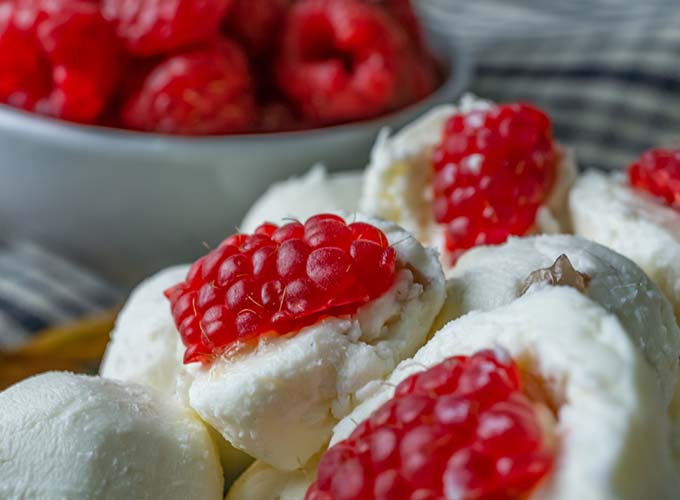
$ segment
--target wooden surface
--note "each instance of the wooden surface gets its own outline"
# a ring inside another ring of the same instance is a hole
[[[64,370],[80,373],[96,373],[102,356],[109,339],[109,333],[113,326],[118,310],[116,309],[83,320],[73,324],[47,330],[39,334],[29,343],[16,350],[8,351],[0,351],[0,390],[5,388],[23,379],[42,372],[54,370]]]

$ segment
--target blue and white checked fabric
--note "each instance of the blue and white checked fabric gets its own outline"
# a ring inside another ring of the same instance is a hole
[[[573,147],[582,166],[610,169],[622,168],[648,146],[680,143],[680,0],[414,0],[426,21],[433,29],[455,36],[471,53],[476,63],[476,73],[471,90],[478,94],[498,101],[529,100],[546,109],[553,118],[557,135],[561,141]],[[65,322],[114,305],[124,298],[122,293],[81,268],[29,243],[3,242],[0,238],[0,348],[18,345],[34,332],[48,326]]]

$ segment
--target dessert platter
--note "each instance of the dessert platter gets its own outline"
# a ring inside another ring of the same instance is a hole
[[[0,499],[391,500],[672,500],[680,497],[680,150],[653,149],[616,174],[578,171],[574,154],[553,135],[551,117],[530,102],[498,103],[468,94],[455,103],[433,108],[399,132],[381,131],[363,170],[335,174],[316,164],[305,174],[274,184],[254,203],[239,227],[196,261],[168,268],[148,278],[132,292],[113,329],[98,377],[53,371],[24,380],[0,393]],[[148,51],[167,39],[128,39],[128,51]],[[325,11],[304,14],[326,24]],[[293,85],[292,94],[304,97],[305,91]]]
[[[365,171],[333,174],[316,165],[306,175],[272,186],[253,206],[240,229],[192,264],[169,268],[149,278],[134,291],[118,319],[98,377],[53,372],[28,379],[0,393],[0,497],[5,498],[150,498],[251,499],[674,499],[680,490],[678,365],[680,353],[678,251],[680,152],[653,149],[618,176],[589,172],[577,175],[572,153],[555,140],[547,114],[527,103],[496,104],[467,94],[458,104],[433,110],[396,135],[381,133]]]

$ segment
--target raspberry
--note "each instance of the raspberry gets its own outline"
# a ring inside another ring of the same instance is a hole
[[[282,35],[282,43],[277,65],[277,77],[281,90],[300,107],[306,116],[320,123],[328,124],[369,117],[392,109],[399,104],[401,88],[405,83],[400,60],[403,53],[409,51],[408,37],[401,27],[379,7],[357,0],[302,0],[291,7]]]
[[[255,56],[261,56],[271,51],[275,45],[288,8],[292,0],[233,0],[234,4],[226,18],[224,24],[225,33],[236,38]]]
[[[211,40],[217,36],[220,24],[232,4],[232,0],[102,0],[101,5],[103,15],[114,24],[118,36],[125,44],[130,53],[140,56],[161,55],[191,45]]]
[[[236,343],[254,339],[265,334],[284,334],[314,324],[325,317],[352,314],[362,305],[382,295],[394,283],[396,266],[395,253],[382,231],[366,223],[347,224],[340,216],[321,214],[308,219],[305,223],[293,222],[280,227],[272,224],[263,224],[251,235],[240,234],[229,237],[216,249],[197,261],[191,268],[185,281],[166,291],[175,321],[186,348],[185,363],[206,362],[223,353]],[[357,251],[358,247],[370,247],[370,251]]]
[[[503,243],[510,235],[525,235],[535,223],[537,210],[548,196],[555,179],[558,156],[552,135],[550,119],[540,110],[528,104],[517,103],[497,106],[489,110],[474,110],[466,114],[456,114],[446,122],[441,142],[433,154],[434,178],[433,185],[434,199],[433,208],[435,221],[444,226],[446,251],[453,263],[466,250],[476,245]]]
[[[316,482],[307,490],[306,500],[435,500],[444,499],[489,500],[495,499],[514,500],[524,499],[551,470],[555,458],[547,445],[533,405],[522,392],[517,366],[504,351],[481,351],[469,357],[461,356],[452,357],[426,371],[411,376],[397,386],[394,397],[358,426],[349,438],[336,444],[323,455],[319,465]]]
[[[209,47],[171,56],[152,68],[137,91],[123,105],[122,122],[127,127],[140,130],[177,134],[198,135],[245,132],[254,128],[256,115],[251,78],[245,56],[237,45],[225,39]]]
[[[119,78],[122,59],[114,34],[100,14],[97,5],[83,0],[17,0],[0,4],[0,100],[10,105],[72,121],[92,123],[97,119],[108,104]]]
[[[377,0],[379,1],[371,0],[375,3],[382,6],[406,31],[415,47],[419,49],[423,49],[423,43],[422,34],[419,22],[411,4],[411,0]]]
[[[630,184],[635,188],[653,195],[674,208],[680,211],[680,149],[650,149],[642,154],[640,158],[627,168]]]

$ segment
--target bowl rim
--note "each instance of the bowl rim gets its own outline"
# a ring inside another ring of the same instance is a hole
[[[469,54],[455,36],[428,29],[426,35],[433,53],[446,66],[447,76],[435,91],[423,99],[404,107],[373,118],[324,127],[295,131],[197,136],[186,136],[146,132],[96,125],[79,124],[40,115],[0,104],[0,133],[4,130],[11,130],[15,133],[25,133],[36,139],[62,143],[71,141],[98,146],[104,149],[118,149],[122,144],[138,149],[147,147],[155,151],[161,148],[166,151],[189,146],[201,148],[230,147],[247,143],[286,143],[322,138],[326,139],[365,132],[405,122],[424,112],[435,104],[461,94],[469,82],[473,68]]]

